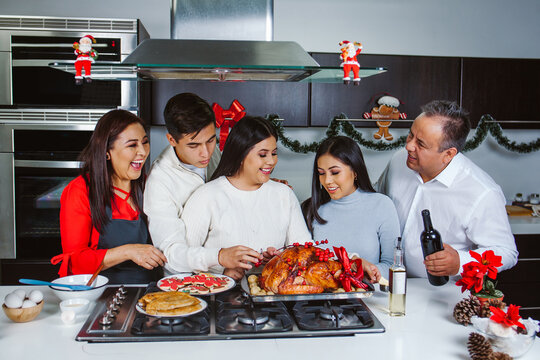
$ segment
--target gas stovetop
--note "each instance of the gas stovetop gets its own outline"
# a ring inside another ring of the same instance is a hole
[[[165,318],[152,317],[139,313],[135,308],[138,299],[148,292],[160,291],[153,283],[146,287],[119,287],[111,286],[106,288],[75,340],[94,342],[132,342],[155,341],[204,340],[260,338],[307,337],[324,336],[342,336],[360,333],[381,333],[385,331],[384,327],[364,303],[361,299],[329,300],[315,300],[305,301],[253,303],[240,287],[236,287],[225,293],[202,297],[208,302],[208,306],[204,311],[187,317]]]

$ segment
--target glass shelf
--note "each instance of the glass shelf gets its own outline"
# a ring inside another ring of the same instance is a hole
[[[174,65],[157,65],[116,63],[112,62],[97,62],[92,65],[92,79],[99,80],[130,80],[137,81],[178,79],[183,80],[197,80],[229,82],[258,81],[291,82],[318,83],[343,83],[343,69],[339,67],[261,67],[225,68],[218,65],[198,66]],[[56,62],[48,64],[52,68],[75,74],[74,61],[69,62]],[[376,68],[360,68],[360,77],[364,78],[386,72],[385,68],[380,67]]]
[[[130,65],[124,65],[120,63],[108,62],[103,62],[101,63],[96,63],[92,64],[92,79],[99,80],[130,80],[137,81],[138,78],[136,66]],[[49,67],[76,75],[75,74],[74,61],[69,62],[59,62],[49,63]]]
[[[308,77],[300,81],[302,82],[317,83],[343,83],[343,69],[339,68],[321,67]],[[361,66],[359,73],[360,78],[365,78],[386,72],[388,69],[380,67],[374,68],[362,68]]]

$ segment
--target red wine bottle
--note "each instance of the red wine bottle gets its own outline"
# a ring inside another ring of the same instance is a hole
[[[431,221],[430,214],[429,210],[425,209],[426,210],[422,210],[422,215],[424,226],[424,230],[422,231],[420,240],[424,258],[432,254],[444,250],[443,245],[441,237],[439,232],[434,229]],[[426,270],[429,282],[435,286],[440,286],[446,284],[450,278],[447,276],[435,276],[431,274]]]

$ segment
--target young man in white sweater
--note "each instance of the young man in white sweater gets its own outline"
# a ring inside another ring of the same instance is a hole
[[[144,193],[144,212],[147,216],[149,231],[154,245],[162,251],[167,259],[164,269],[166,275],[192,270],[186,263],[185,226],[181,218],[185,203],[195,190],[209,180],[219,162],[221,155],[219,150],[215,151],[216,143],[216,130],[214,113],[208,103],[197,95],[190,93],[183,93],[174,96],[168,102],[164,111],[165,122],[168,131],[167,138],[171,146],[164,149],[154,162],[146,182],[146,187]],[[257,252],[249,251],[240,245],[228,250],[240,256],[248,254],[259,256]]]

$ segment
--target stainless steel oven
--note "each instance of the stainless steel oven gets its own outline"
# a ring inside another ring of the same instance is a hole
[[[108,108],[122,107],[128,109],[137,107],[137,81],[129,80],[112,80],[119,77],[118,73],[126,70],[116,66],[97,66],[100,62],[119,63],[135,49],[138,43],[148,37],[148,33],[138,20],[122,19],[89,19],[77,18],[0,16],[0,105],[23,107],[39,107],[48,106],[55,107]],[[85,35],[92,35],[96,41],[93,46],[99,54],[92,72],[92,82],[76,85],[74,78],[75,69],[73,65],[52,67],[48,65],[55,62],[74,63],[76,59],[72,45]]]
[[[88,142],[98,120],[108,110],[50,109],[0,109],[0,261],[2,265],[2,283],[12,283],[5,277],[14,276],[22,277],[18,269],[29,270],[28,263],[34,265],[34,273],[27,275],[36,276],[44,272],[53,271],[49,261],[51,257],[61,252],[59,222],[60,196],[64,187],[79,174],[80,165],[77,160],[80,153]]]

